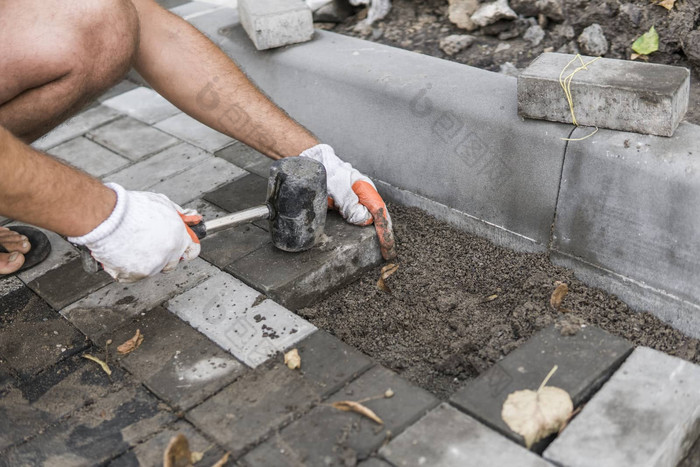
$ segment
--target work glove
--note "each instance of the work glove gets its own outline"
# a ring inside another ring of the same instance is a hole
[[[197,237],[188,226],[202,220],[196,211],[185,211],[162,194],[126,190],[118,184],[110,183],[105,185],[117,193],[117,203],[111,215],[93,230],[84,236],[67,238],[73,244],[86,246],[94,257],[113,278],[120,282],[133,282],[160,272],[167,272],[176,268],[181,259],[191,260],[197,257],[200,251],[200,245]]]
[[[302,152],[299,157],[306,157],[316,160],[324,165],[327,175],[328,203],[330,208],[338,209],[345,220],[350,223],[357,225],[369,225],[374,222],[378,234],[383,257],[388,260],[396,257],[391,219],[385,204],[372,181],[355,169],[351,165],[337,157],[332,147],[325,144],[319,144]]]

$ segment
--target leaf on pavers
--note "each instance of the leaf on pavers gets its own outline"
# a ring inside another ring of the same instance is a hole
[[[194,464],[200,461],[201,461],[204,456],[204,452],[203,452],[194,451],[190,453],[190,460],[192,464]]]
[[[394,396],[395,395],[394,391],[390,388],[385,391],[384,396],[386,398],[390,398]]]
[[[144,336],[141,334],[139,329],[137,329],[135,335],[130,339],[125,342],[119,346],[117,348],[118,353],[122,355],[126,355],[132,352],[138,348],[141,344],[143,342]]]
[[[230,453],[228,452],[226,453],[225,453],[223,457],[212,466],[213,467],[222,467],[228,462],[230,455]]]
[[[676,0],[663,0],[656,4],[663,7],[670,11],[671,10],[672,10],[675,4]]]
[[[338,401],[332,403],[331,406],[339,410],[346,411],[350,411],[355,412],[364,416],[368,418],[381,425],[385,424],[372,410],[366,407],[359,402],[349,401]]]
[[[192,456],[189,447],[189,443],[186,437],[181,433],[171,438],[171,439],[163,454],[163,467],[187,467],[192,465]]]
[[[556,287],[550,298],[550,304],[554,310],[559,310],[564,299],[568,292],[568,288],[567,284],[559,281],[555,282]]]
[[[105,373],[109,376],[111,376],[112,372],[108,365],[103,361],[98,358],[88,354],[84,354],[83,357],[99,364]]]
[[[301,365],[301,358],[299,354],[297,348],[291,350],[284,355],[284,363],[288,368],[293,370],[295,369],[299,369]]]
[[[556,364],[541,384],[537,391],[527,390],[516,391],[508,395],[502,407],[501,417],[510,429],[522,436],[528,449],[535,443],[558,431],[570,418],[573,412],[573,403],[568,393],[561,388],[545,386],[548,381],[557,369]]]
[[[632,50],[640,55],[648,55],[658,50],[659,46],[659,37],[653,25],[649,31],[644,34],[634,41],[632,45]]]
[[[391,289],[386,285],[385,280],[393,274],[398,270],[398,265],[394,264],[395,263],[391,263],[386,265],[382,268],[380,278],[377,283],[377,288],[382,291],[387,293],[391,293]]]

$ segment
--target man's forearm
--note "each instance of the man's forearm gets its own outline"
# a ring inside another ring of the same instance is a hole
[[[140,44],[136,60],[136,68],[147,81],[161,94],[185,112],[209,126],[242,142],[275,159],[283,157],[296,155],[318,143],[315,137],[271,102],[252,84],[231,59],[187,22],[163,9],[151,0],[132,0],[137,8],[141,25],[140,34]]]
[[[66,236],[81,236],[91,231],[111,214],[116,202],[116,194],[97,180],[33,149],[16,138],[8,131],[0,126],[0,207],[0,215],[42,227]]]

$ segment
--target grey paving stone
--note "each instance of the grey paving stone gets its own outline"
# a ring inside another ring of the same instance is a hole
[[[133,445],[146,438],[174,420],[174,415],[170,412],[162,409],[157,399],[139,386],[128,386],[116,392],[109,394],[75,413],[71,417],[48,428],[29,442],[7,451],[5,458],[7,465],[95,465],[109,460],[125,452]]]
[[[121,168],[128,164],[128,160],[83,137],[79,137],[61,144],[49,150],[49,153],[68,163],[70,165],[98,178]]]
[[[109,467],[124,467],[157,466],[163,464],[163,455],[172,437],[182,433],[187,438],[190,450],[194,452],[201,452],[205,455],[197,464],[203,466],[212,466],[224,455],[224,450],[213,444],[194,429],[188,422],[178,421],[143,443],[138,445],[108,464]]]
[[[241,142],[235,141],[234,143],[220,150],[215,152],[215,155],[224,159],[250,172],[260,176],[266,179],[269,177],[270,167],[275,160],[269,158]]]
[[[110,334],[129,319],[137,315],[153,308],[172,297],[185,291],[201,282],[219,270],[200,259],[196,259],[182,264],[175,270],[166,274],[160,274],[131,284],[113,283],[104,287],[62,310],[62,314],[92,340],[100,345],[104,344]]]
[[[139,86],[134,83],[125,79],[108,90],[100,96],[97,100],[101,103],[111,98],[132,90]]]
[[[192,167],[212,156],[201,149],[186,143],[180,143],[146,159],[130,166],[105,178],[106,182],[115,182],[130,190],[138,190],[142,191]]]
[[[205,193],[211,191],[228,182],[244,176],[247,172],[223,160],[212,156],[201,161],[196,165],[181,173],[148,188],[148,190],[164,194],[178,204],[184,204],[200,197]]]
[[[104,270],[93,274],[85,272],[80,258],[76,258],[31,281],[27,285],[48,303],[54,310],[60,310],[104,286],[114,281]]]
[[[11,386],[10,387],[0,388],[0,465],[8,465],[5,456],[5,450],[29,438],[51,423],[52,419],[49,415],[29,405],[22,395],[20,390],[15,387]]]
[[[0,354],[22,379],[30,378],[56,363],[84,349],[87,345],[82,334],[30,290],[24,287],[0,298]]]
[[[198,428],[226,449],[231,451],[234,458],[260,442],[273,432],[308,410],[319,398],[314,387],[297,372],[278,362],[272,365],[267,365],[248,373],[211,398],[189,412],[186,417]]]
[[[122,113],[148,124],[153,124],[177,114],[181,111],[169,102],[155,91],[145,87],[139,87],[132,90],[114,97],[103,102],[103,105],[114,109]]]
[[[137,350],[119,359],[123,366],[157,395],[168,402],[171,406],[186,410],[197,404],[234,380],[244,371],[243,365],[187,324],[162,307],[157,307],[137,317],[114,333],[113,340],[116,346],[132,337],[138,329],[144,337],[143,343]]]
[[[454,404],[478,420],[523,445],[522,437],[510,430],[501,417],[501,408],[509,393],[524,389],[536,389],[555,364],[559,368],[547,384],[565,389],[570,395],[576,408],[580,406],[605,382],[631,352],[633,347],[629,342],[592,326],[581,329],[575,336],[563,336],[553,325],[536,334],[524,344],[454,394],[450,400]],[[532,447],[538,453],[547,445],[549,439]]]
[[[345,384],[374,365],[370,358],[322,330],[318,330],[296,345],[302,361],[301,372],[303,376],[317,386],[319,392],[324,398],[340,389]]]
[[[225,185],[218,189],[204,195],[204,199],[230,212],[240,211],[252,207],[265,204],[267,196],[267,190],[268,178],[259,176],[254,174],[249,174],[241,178]]]
[[[238,9],[241,23],[257,49],[262,50],[308,41],[312,38],[314,31],[312,13],[309,7],[302,0],[239,0]]]
[[[257,304],[259,293],[227,274],[220,272],[191,290],[169,301],[165,306],[170,310],[249,366],[256,367],[273,355],[292,346],[317,329],[311,324],[270,300],[264,300]]]
[[[443,403],[391,441],[388,445],[381,448],[379,454],[395,466],[422,465],[444,467],[517,466],[548,467],[549,463],[523,447],[519,446],[482,424],[447,404]]]
[[[230,264],[225,270],[249,285],[289,308],[296,309],[307,306],[335,289],[355,279],[364,271],[382,262],[379,246],[374,227],[359,227],[348,224],[335,212],[329,212],[325,228],[326,238],[320,244],[310,250],[299,253],[291,253],[282,251],[269,244]]]
[[[129,117],[125,117],[105,125],[88,133],[87,137],[96,142],[127,158],[132,161],[137,161],[146,156],[163,150],[178,143],[179,140],[148,125]]]
[[[188,209],[193,209],[197,211],[206,220],[217,218],[229,213],[226,211],[202,199],[197,199],[183,205],[183,208]]]
[[[386,368],[378,366],[371,369],[330,398],[329,402],[344,400],[356,401],[382,395],[389,387],[396,393],[391,399],[381,398],[362,403],[375,412],[385,423],[381,426],[359,414],[337,410],[325,404],[319,406],[246,455],[243,460],[249,467],[299,464],[307,466],[347,465],[366,458],[388,439],[398,434],[438,404],[438,400],[425,391],[411,385]]]
[[[70,119],[33,143],[32,147],[44,151],[64,142],[84,134],[94,128],[120,117],[118,112],[106,106],[99,106],[87,110]]]
[[[572,421],[544,453],[545,458],[559,465],[574,466],[594,465],[602,467],[613,466],[675,466],[686,454],[700,433],[700,366],[649,348],[640,347],[636,349],[620,368]]]
[[[156,124],[155,127],[172,135],[210,152],[217,151],[233,141],[231,138],[209,127],[189,116],[181,113]]]
[[[221,268],[224,268],[235,261],[271,242],[269,233],[253,224],[228,229],[209,235],[201,241],[201,249],[200,257]]]

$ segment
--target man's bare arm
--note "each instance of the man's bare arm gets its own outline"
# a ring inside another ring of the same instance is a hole
[[[88,175],[71,168],[23,143],[4,128],[0,127],[0,205],[0,215],[45,228],[66,236],[81,236],[91,231],[109,216],[116,204],[116,196],[114,192]]]
[[[135,66],[144,78],[161,94],[185,112],[209,126],[242,142],[275,159],[297,155],[318,143],[315,137],[266,98],[247,78],[234,62],[197,30],[179,17],[167,11],[151,0],[132,0],[138,11],[140,23],[140,41]]]

